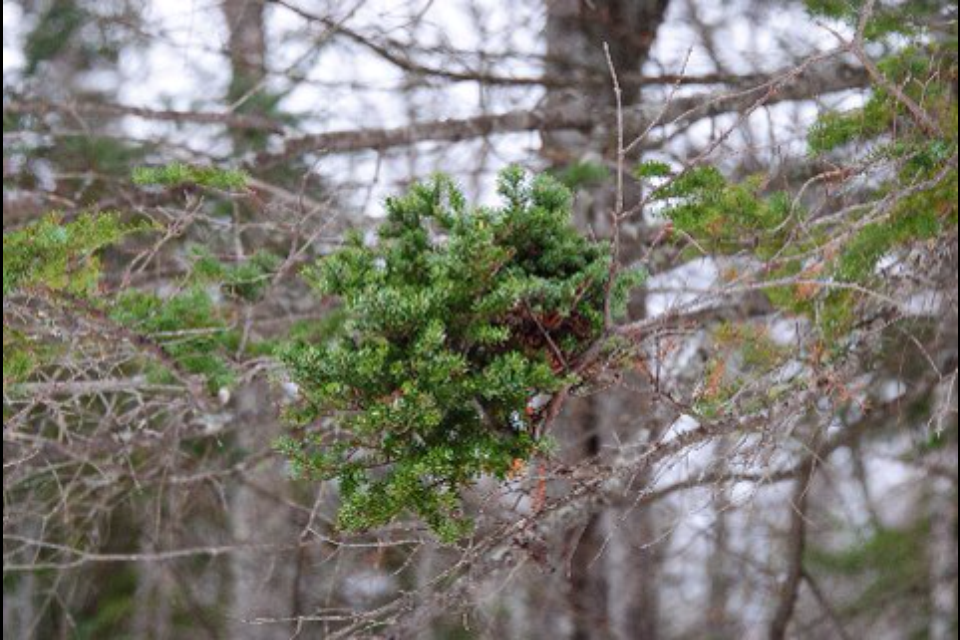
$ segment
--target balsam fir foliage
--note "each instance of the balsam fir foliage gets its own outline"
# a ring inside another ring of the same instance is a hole
[[[99,252],[132,233],[149,229],[145,224],[124,224],[115,213],[85,214],[67,223],[61,214],[50,214],[33,224],[3,235],[3,291],[4,303],[15,296],[37,289],[79,299],[96,299],[101,272]],[[28,333],[14,328],[5,320],[3,334],[3,387],[24,381],[47,360],[48,349],[34,341]]]
[[[132,290],[122,293],[112,306],[110,315],[112,319],[157,344],[183,372],[203,377],[210,392],[234,385],[236,377],[229,356],[236,351],[240,343],[238,332],[232,329],[223,316],[223,312],[205,290],[199,287],[192,287],[171,296],[161,297],[151,292]],[[169,382],[170,371],[157,364],[152,364],[147,370],[157,382]]]
[[[242,262],[224,263],[208,252],[196,249],[192,269],[176,293],[164,297],[146,290],[128,289],[109,296],[100,290],[100,251],[117,244],[132,233],[156,230],[150,223],[124,223],[116,213],[83,214],[67,223],[60,214],[51,214],[34,224],[4,235],[4,299],[34,290],[64,297],[64,302],[79,301],[160,347],[182,372],[203,377],[211,392],[234,385],[236,378],[232,358],[241,348],[241,336],[230,321],[228,306],[219,301],[221,294],[238,303],[253,303],[260,300],[282,260],[267,252],[261,252]],[[49,363],[52,350],[32,339],[30,333],[4,325],[4,387],[25,381],[39,368]],[[146,369],[158,381],[170,381],[171,372],[159,363],[148,363]],[[261,348],[258,343],[248,343],[246,351]]]
[[[729,183],[715,166],[696,167],[676,175],[671,175],[668,165],[654,161],[639,166],[634,173],[640,179],[671,178],[668,182],[652,191],[652,200],[662,205],[661,214],[686,233],[697,240],[700,247],[722,255],[739,253],[745,250],[756,251],[760,256],[773,255],[781,251],[788,239],[785,223],[792,212],[792,201],[786,193],[764,194],[764,178],[757,175],[737,184]]]
[[[58,214],[48,215],[37,223],[3,235],[3,293],[4,297],[35,286],[79,296],[86,297],[95,292],[100,274],[98,252],[133,232],[146,229],[146,225],[130,225],[122,223],[116,214],[85,214],[68,223]]]
[[[221,292],[240,301],[253,302],[260,300],[282,263],[281,258],[267,251],[260,251],[243,261],[233,264],[226,264],[201,247],[195,247],[192,279],[199,284],[213,284],[219,286]]]
[[[894,167],[892,174],[877,185],[876,196],[890,200],[889,211],[879,220],[859,222],[858,228],[846,235],[840,249],[823,270],[824,275],[838,282],[882,286],[882,276],[877,269],[884,258],[919,242],[935,240],[957,227],[957,102],[952,85],[957,75],[956,40],[945,43],[914,43],[879,61],[878,66],[891,86],[896,86],[927,113],[940,130],[937,136],[923,130],[900,101],[882,86],[876,87],[863,108],[838,114],[824,114],[812,129],[808,139],[811,153],[824,156],[843,146],[855,145],[862,149],[864,158]],[[835,338],[846,334],[856,317],[857,293],[833,291],[827,295],[819,317],[828,337]],[[878,30],[877,38],[894,34],[907,35],[919,30],[911,27],[907,12],[903,12],[900,30]]]
[[[801,203],[785,193],[770,193],[763,175],[731,183],[713,166],[696,166],[677,171],[667,164],[651,160],[635,169],[636,178],[650,185],[651,198],[688,242],[689,254],[753,256],[766,265],[765,276],[769,281],[796,278],[805,283],[787,287],[771,287],[766,291],[774,305],[813,318],[829,345],[841,344],[858,317],[857,308],[865,297],[854,288],[883,288],[883,276],[879,268],[885,258],[946,235],[957,227],[957,106],[955,88],[957,73],[957,47],[954,22],[952,38],[934,39],[912,17],[930,12],[911,13],[908,4],[879,7],[865,34],[867,40],[886,43],[901,40],[876,64],[885,81],[876,83],[862,108],[821,114],[806,136],[811,159],[843,163],[835,172],[840,183],[858,182],[868,204],[855,208],[836,225],[817,224]],[[819,0],[809,4],[815,13],[845,22],[857,29],[862,2]],[[937,130],[932,132],[929,122],[918,122],[903,96],[921,108]],[[896,87],[903,95],[894,95],[887,87]]]
[[[542,449],[541,417],[531,400],[575,382],[569,366],[603,334],[605,289],[611,270],[610,244],[585,238],[572,225],[570,191],[548,175],[531,179],[516,166],[502,173],[499,186],[503,207],[469,209],[461,192],[444,176],[413,187],[406,196],[386,201],[387,218],[372,246],[354,234],[342,250],[320,262],[307,276],[319,293],[340,298],[345,320],[331,339],[321,345],[293,344],[282,355],[303,399],[290,415],[300,424],[295,435],[278,444],[300,476],[339,481],[342,497],[339,524],[345,530],[357,531],[385,525],[409,510],[421,518],[445,541],[454,541],[469,531],[459,492],[485,474],[504,480],[518,460],[525,461]],[[628,291],[643,278],[636,271],[622,274],[612,288],[617,313],[623,312]]]
[[[917,18],[932,16],[944,11],[946,3],[941,0],[897,0],[893,2],[878,2],[864,33],[864,39],[869,42],[884,42],[891,38],[913,37],[926,32],[925,25]],[[814,17],[835,20],[853,27],[858,24],[866,0],[806,0],[807,9]]]
[[[201,166],[177,162],[160,167],[139,167],[133,171],[133,182],[139,186],[158,186],[170,188],[203,187],[225,191],[241,191],[247,188],[248,177],[244,172],[237,170],[232,170],[209,166]]]
[[[193,247],[192,252],[193,265],[180,290],[171,295],[160,296],[153,292],[134,290],[122,291],[112,306],[111,316],[114,320],[157,343],[184,372],[203,377],[210,392],[234,386],[237,380],[234,358],[239,352],[248,355],[270,352],[269,343],[243,339],[230,314],[232,304],[254,304],[261,300],[282,261],[278,256],[262,250],[244,261],[225,263],[201,247]],[[160,380],[165,380],[169,372],[156,367],[152,373]]]

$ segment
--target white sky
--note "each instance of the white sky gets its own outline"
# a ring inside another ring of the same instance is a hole
[[[539,90],[492,89],[482,92],[471,82],[402,95],[394,91],[404,78],[398,70],[358,46],[343,41],[315,52],[314,38],[322,33],[322,26],[310,24],[282,7],[271,6],[268,16],[270,67],[278,71],[294,68],[306,73],[307,80],[286,96],[284,108],[307,117],[304,126],[311,131],[392,127],[415,121],[469,117],[478,113],[533,107],[542,94]],[[146,1],[144,29],[155,37],[145,52],[136,47],[121,58],[120,103],[159,108],[221,110],[228,69],[221,54],[228,38],[217,0]],[[413,37],[420,46],[447,44],[460,49],[543,53],[542,31],[545,19],[542,0],[421,0],[412,4],[393,0],[299,1],[299,6],[318,14],[332,13],[335,20],[349,16],[346,27],[403,39],[409,34],[410,8],[424,17]],[[765,10],[765,28],[757,29],[745,14],[746,0],[699,0],[699,17],[706,20],[726,68],[735,72],[780,68],[789,62],[783,51],[797,54],[832,45],[831,36],[813,24],[800,8]],[[381,198],[411,178],[439,169],[468,176],[485,144],[480,141],[456,145],[420,145],[415,155],[402,150],[392,151],[382,163],[372,153],[323,158],[317,170],[337,182],[344,175],[353,184],[377,181],[373,193],[354,194],[354,204],[373,214]],[[715,72],[685,1],[675,0],[656,42],[648,73],[677,73],[689,54],[688,74]],[[490,201],[496,170],[513,161],[536,165],[538,138],[534,133],[499,137],[481,182],[465,184],[472,197]],[[168,125],[130,120],[131,131],[139,137],[165,133],[178,143],[205,151],[226,152],[216,147],[212,137],[191,131],[175,133]],[[22,21],[16,4],[4,1],[4,75],[22,66],[17,39]],[[802,112],[791,106],[769,110],[775,128],[785,131],[815,116],[813,108]],[[537,74],[534,64],[498,65],[497,74]],[[693,137],[703,138],[711,133],[705,123]],[[273,80],[269,89],[287,90],[282,81]],[[663,92],[655,90],[648,94],[653,101]]]
[[[22,20],[22,13],[19,7],[11,2],[4,1],[3,6],[3,71],[5,78],[9,72],[21,69],[24,62],[18,40],[19,26]]]

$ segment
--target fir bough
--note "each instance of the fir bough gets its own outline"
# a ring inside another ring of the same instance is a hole
[[[85,214],[68,223],[58,214],[48,215],[38,222],[13,232],[3,234],[3,294],[5,298],[22,290],[38,286],[83,297],[93,294],[99,281],[100,271],[99,252],[131,233],[149,229],[145,224],[130,225],[122,223],[116,214]]]
[[[300,426],[278,445],[300,476],[338,480],[343,499],[338,522],[344,530],[363,530],[387,524],[408,510],[422,518],[443,540],[454,541],[469,531],[459,492],[485,474],[504,479],[519,460],[527,460],[542,448],[540,403],[533,401],[574,381],[570,365],[604,333],[604,300],[612,265],[609,243],[584,238],[571,223],[571,192],[548,175],[531,179],[516,167],[503,172],[498,188],[504,204],[498,208],[469,208],[461,192],[444,176],[412,188],[407,196],[386,201],[387,218],[372,246],[355,234],[341,251],[317,264],[308,277],[320,294],[340,298],[346,320],[330,340],[318,346],[305,343],[289,346],[282,354],[303,401],[290,413]],[[628,292],[643,276],[628,270],[611,288],[617,313],[623,311]]]
[[[202,166],[176,162],[160,167],[138,167],[133,172],[133,182],[139,186],[158,186],[170,188],[178,188],[195,186],[226,191],[241,191],[247,188],[248,176],[242,171],[226,169],[210,166]]]
[[[771,191],[764,175],[732,183],[715,167],[707,165],[676,171],[662,162],[646,162],[635,169],[635,177],[650,187],[650,199],[688,242],[687,255],[754,257],[767,264],[764,277],[771,281],[797,279],[796,285],[770,287],[765,290],[775,306],[814,318],[828,345],[841,345],[860,316],[858,305],[871,300],[862,290],[883,288],[886,275],[880,268],[886,258],[907,253],[918,244],[948,237],[957,227],[957,50],[955,37],[938,42],[910,36],[918,30],[905,6],[880,10],[866,33],[868,40],[913,39],[876,63],[885,82],[876,84],[862,108],[822,113],[806,136],[810,157],[844,164],[819,178],[828,195],[840,185],[852,194],[855,185],[866,202],[835,218],[806,210],[805,203],[813,200]],[[851,28],[858,27],[860,2],[821,0],[809,3],[816,13],[848,22]],[[928,131],[905,105],[905,98],[920,106],[937,132]],[[888,87],[897,87],[897,96]]]
[[[150,225],[143,223],[128,224],[121,221],[118,215],[110,213],[84,214],[67,223],[61,214],[49,214],[37,222],[3,235],[3,287],[4,309],[3,350],[3,388],[24,381],[45,362],[48,349],[33,339],[29,333],[7,316],[7,304],[18,296],[35,291],[44,291],[63,296],[92,300],[97,298],[101,272],[100,253],[106,248],[118,242],[129,234],[150,229]]]
[[[230,355],[236,353],[240,343],[238,332],[232,329],[224,317],[225,313],[204,289],[193,287],[171,296],[162,297],[150,292],[131,289],[126,291],[113,302],[109,315],[113,320],[158,345],[183,372],[204,377],[209,392],[214,393],[220,388],[233,386],[236,380],[234,369],[231,365]],[[169,371],[153,362],[147,372],[158,382],[171,382]]]

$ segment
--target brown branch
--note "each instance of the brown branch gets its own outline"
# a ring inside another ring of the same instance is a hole
[[[488,72],[472,70],[454,70],[433,66],[414,60],[409,53],[417,48],[413,44],[385,38],[378,40],[352,29],[330,17],[315,14],[284,0],[269,0],[274,4],[285,8],[307,22],[315,22],[339,34],[405,73],[454,82],[474,82],[489,86],[516,87],[537,87],[549,89],[567,89],[587,86],[600,87],[607,81],[588,66],[576,69],[569,75],[506,76]],[[710,85],[754,83],[762,82],[768,77],[762,74],[737,75],[724,73],[713,73],[700,75],[670,74],[647,75],[634,73],[621,75],[624,82],[633,86],[674,85]],[[549,56],[537,56],[538,61],[546,62],[554,58]],[[461,52],[442,52],[454,57]]]
[[[101,333],[100,338],[125,342],[135,348],[144,355],[162,364],[175,379],[182,384],[189,394],[196,408],[204,413],[216,413],[217,409],[211,394],[207,391],[205,383],[201,378],[184,370],[182,364],[168,352],[164,346],[137,332],[113,320],[106,311],[82,299],[64,292],[42,288],[37,292],[52,303],[64,306],[68,313],[72,311],[97,326]]]
[[[890,93],[899,103],[905,107],[920,128],[927,136],[940,138],[944,135],[939,126],[928,113],[899,87],[888,79],[865,51],[865,37],[867,28],[873,17],[877,4],[877,0],[867,0],[861,11],[858,28],[855,36],[849,43],[849,49],[862,65],[874,83],[882,87]]]
[[[55,103],[29,99],[14,99],[4,104],[4,114],[42,116],[55,114],[70,118],[81,116],[113,118],[127,116],[156,121],[210,125],[221,125],[230,129],[258,131],[280,134],[285,130],[281,124],[270,118],[224,112],[194,112],[170,110],[159,110],[125,105],[79,101]]]
[[[419,540],[412,540],[361,542],[345,542],[313,534],[313,539],[284,543],[239,543],[226,545],[194,547],[139,553],[99,553],[67,545],[5,533],[3,537],[4,543],[19,546],[5,553],[6,558],[26,550],[62,555],[70,558],[61,562],[42,562],[19,564],[4,562],[4,572],[19,573],[29,573],[41,571],[63,571],[98,564],[135,564],[164,563],[197,558],[214,558],[241,553],[257,552],[279,554],[310,548],[332,546],[339,549],[378,550],[388,546],[412,546],[423,543]]]
[[[616,118],[616,112],[595,112],[578,103],[558,107],[530,110],[520,110],[499,114],[424,122],[388,129],[365,129],[338,131],[310,135],[288,140],[280,152],[263,152],[256,159],[256,166],[268,167],[302,155],[312,153],[325,154],[383,150],[426,142],[457,142],[492,136],[538,131],[576,130],[591,131]],[[667,125],[684,125],[706,118],[757,108],[758,97],[764,97],[764,105],[813,99],[826,94],[867,87],[870,81],[863,70],[838,62],[816,66],[798,75],[795,68],[776,75],[777,80],[758,86],[721,94],[701,94],[674,99],[665,110],[663,105],[636,105],[624,108],[624,129],[632,133],[642,132],[658,117]]]
[[[821,458],[819,431],[813,440],[812,452],[802,464],[800,476],[796,484],[791,504],[793,509],[788,542],[788,568],[786,578],[781,586],[779,602],[767,635],[770,640],[784,640],[789,626],[793,618],[804,576],[803,562],[807,547],[809,502],[809,494],[813,479],[819,467]]]
[[[623,494],[634,477],[662,462],[680,455],[694,447],[739,430],[756,428],[747,421],[703,424],[700,428],[681,434],[670,440],[655,443],[634,459],[624,460],[611,467],[597,467],[585,473],[586,479],[572,488],[564,497],[535,514],[520,520],[467,551],[459,563],[423,590],[405,594],[393,602],[372,612],[362,620],[335,633],[330,638],[382,637],[369,632],[389,620],[392,637],[411,637],[437,616],[458,611],[469,603],[474,590],[486,580],[504,570],[514,569],[543,551],[544,541],[560,533],[581,527],[593,515]],[[636,497],[635,504],[643,504],[654,492],[648,491]]]

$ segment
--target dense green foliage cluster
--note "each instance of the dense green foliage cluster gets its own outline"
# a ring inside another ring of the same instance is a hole
[[[517,460],[527,460],[541,448],[539,407],[533,400],[573,381],[570,365],[603,333],[605,293],[612,269],[609,243],[588,240],[571,225],[571,192],[547,175],[530,180],[519,168],[502,173],[499,190],[505,204],[499,208],[468,208],[461,193],[446,177],[413,187],[407,196],[386,201],[388,216],[373,246],[354,234],[342,250],[321,262],[308,276],[320,293],[342,299],[345,320],[333,338],[322,345],[296,344],[287,349],[284,357],[304,399],[294,414],[303,428],[280,445],[302,476],[339,480],[343,501],[339,522],[344,529],[360,530],[388,523],[408,508],[424,519],[444,540],[455,540],[467,530],[467,520],[462,518],[459,491],[485,473],[504,479]],[[640,282],[638,271],[619,276],[611,292],[621,313],[629,289]]]
[[[343,501],[339,524],[346,530],[361,530],[387,523],[411,509],[448,541],[466,532],[459,492],[486,473],[500,478],[542,448],[543,397],[577,381],[572,364],[603,336],[608,293],[617,314],[622,313],[629,290],[641,282],[642,274],[612,270],[609,244],[587,239],[570,224],[571,188],[605,181],[606,168],[579,162],[556,177],[529,178],[517,168],[504,172],[500,184],[502,208],[470,208],[450,180],[439,177],[387,202],[387,219],[373,244],[354,234],[343,249],[306,274],[319,293],[343,301],[328,339],[295,341],[282,354],[303,399],[289,412],[297,431],[279,445],[302,476],[339,480]],[[861,108],[823,115],[808,135],[810,155],[827,159],[838,153],[866,168],[840,177],[882,175],[868,187],[883,207],[861,207],[837,226],[819,223],[801,202],[785,192],[771,192],[764,176],[730,183],[715,166],[698,166],[678,172],[663,162],[647,162],[634,172],[662,213],[691,243],[692,250],[710,255],[749,255],[767,264],[770,281],[792,276],[829,283],[874,284],[882,258],[917,241],[933,239],[957,225],[956,38],[933,39],[903,18],[910,13],[886,6],[870,24],[866,39],[880,43],[893,36],[915,40],[879,62],[887,83],[879,83]],[[109,303],[109,318],[156,342],[185,373],[202,375],[213,389],[234,383],[231,357],[244,347],[220,295],[241,303],[257,302],[279,266],[279,259],[265,251],[235,265],[196,250],[190,274],[170,296],[143,291],[123,291]],[[96,291],[99,275],[97,252],[130,232],[114,215],[85,216],[67,225],[55,216],[4,238],[4,297],[34,285],[86,298]],[[785,309],[814,316],[829,339],[845,335],[862,295],[852,290],[803,286],[770,288],[770,298]],[[195,187],[234,192],[247,189],[248,176],[239,171],[177,163],[134,170],[134,184],[179,189]],[[717,335],[750,366],[768,370],[780,359],[768,342],[742,328]],[[26,378],[36,360],[26,336],[4,327],[4,381]],[[823,16],[856,24],[859,2],[815,0],[810,7]],[[738,386],[728,381],[711,386],[700,404],[711,415]],[[903,95],[921,105],[940,130],[936,136],[904,105]]]

